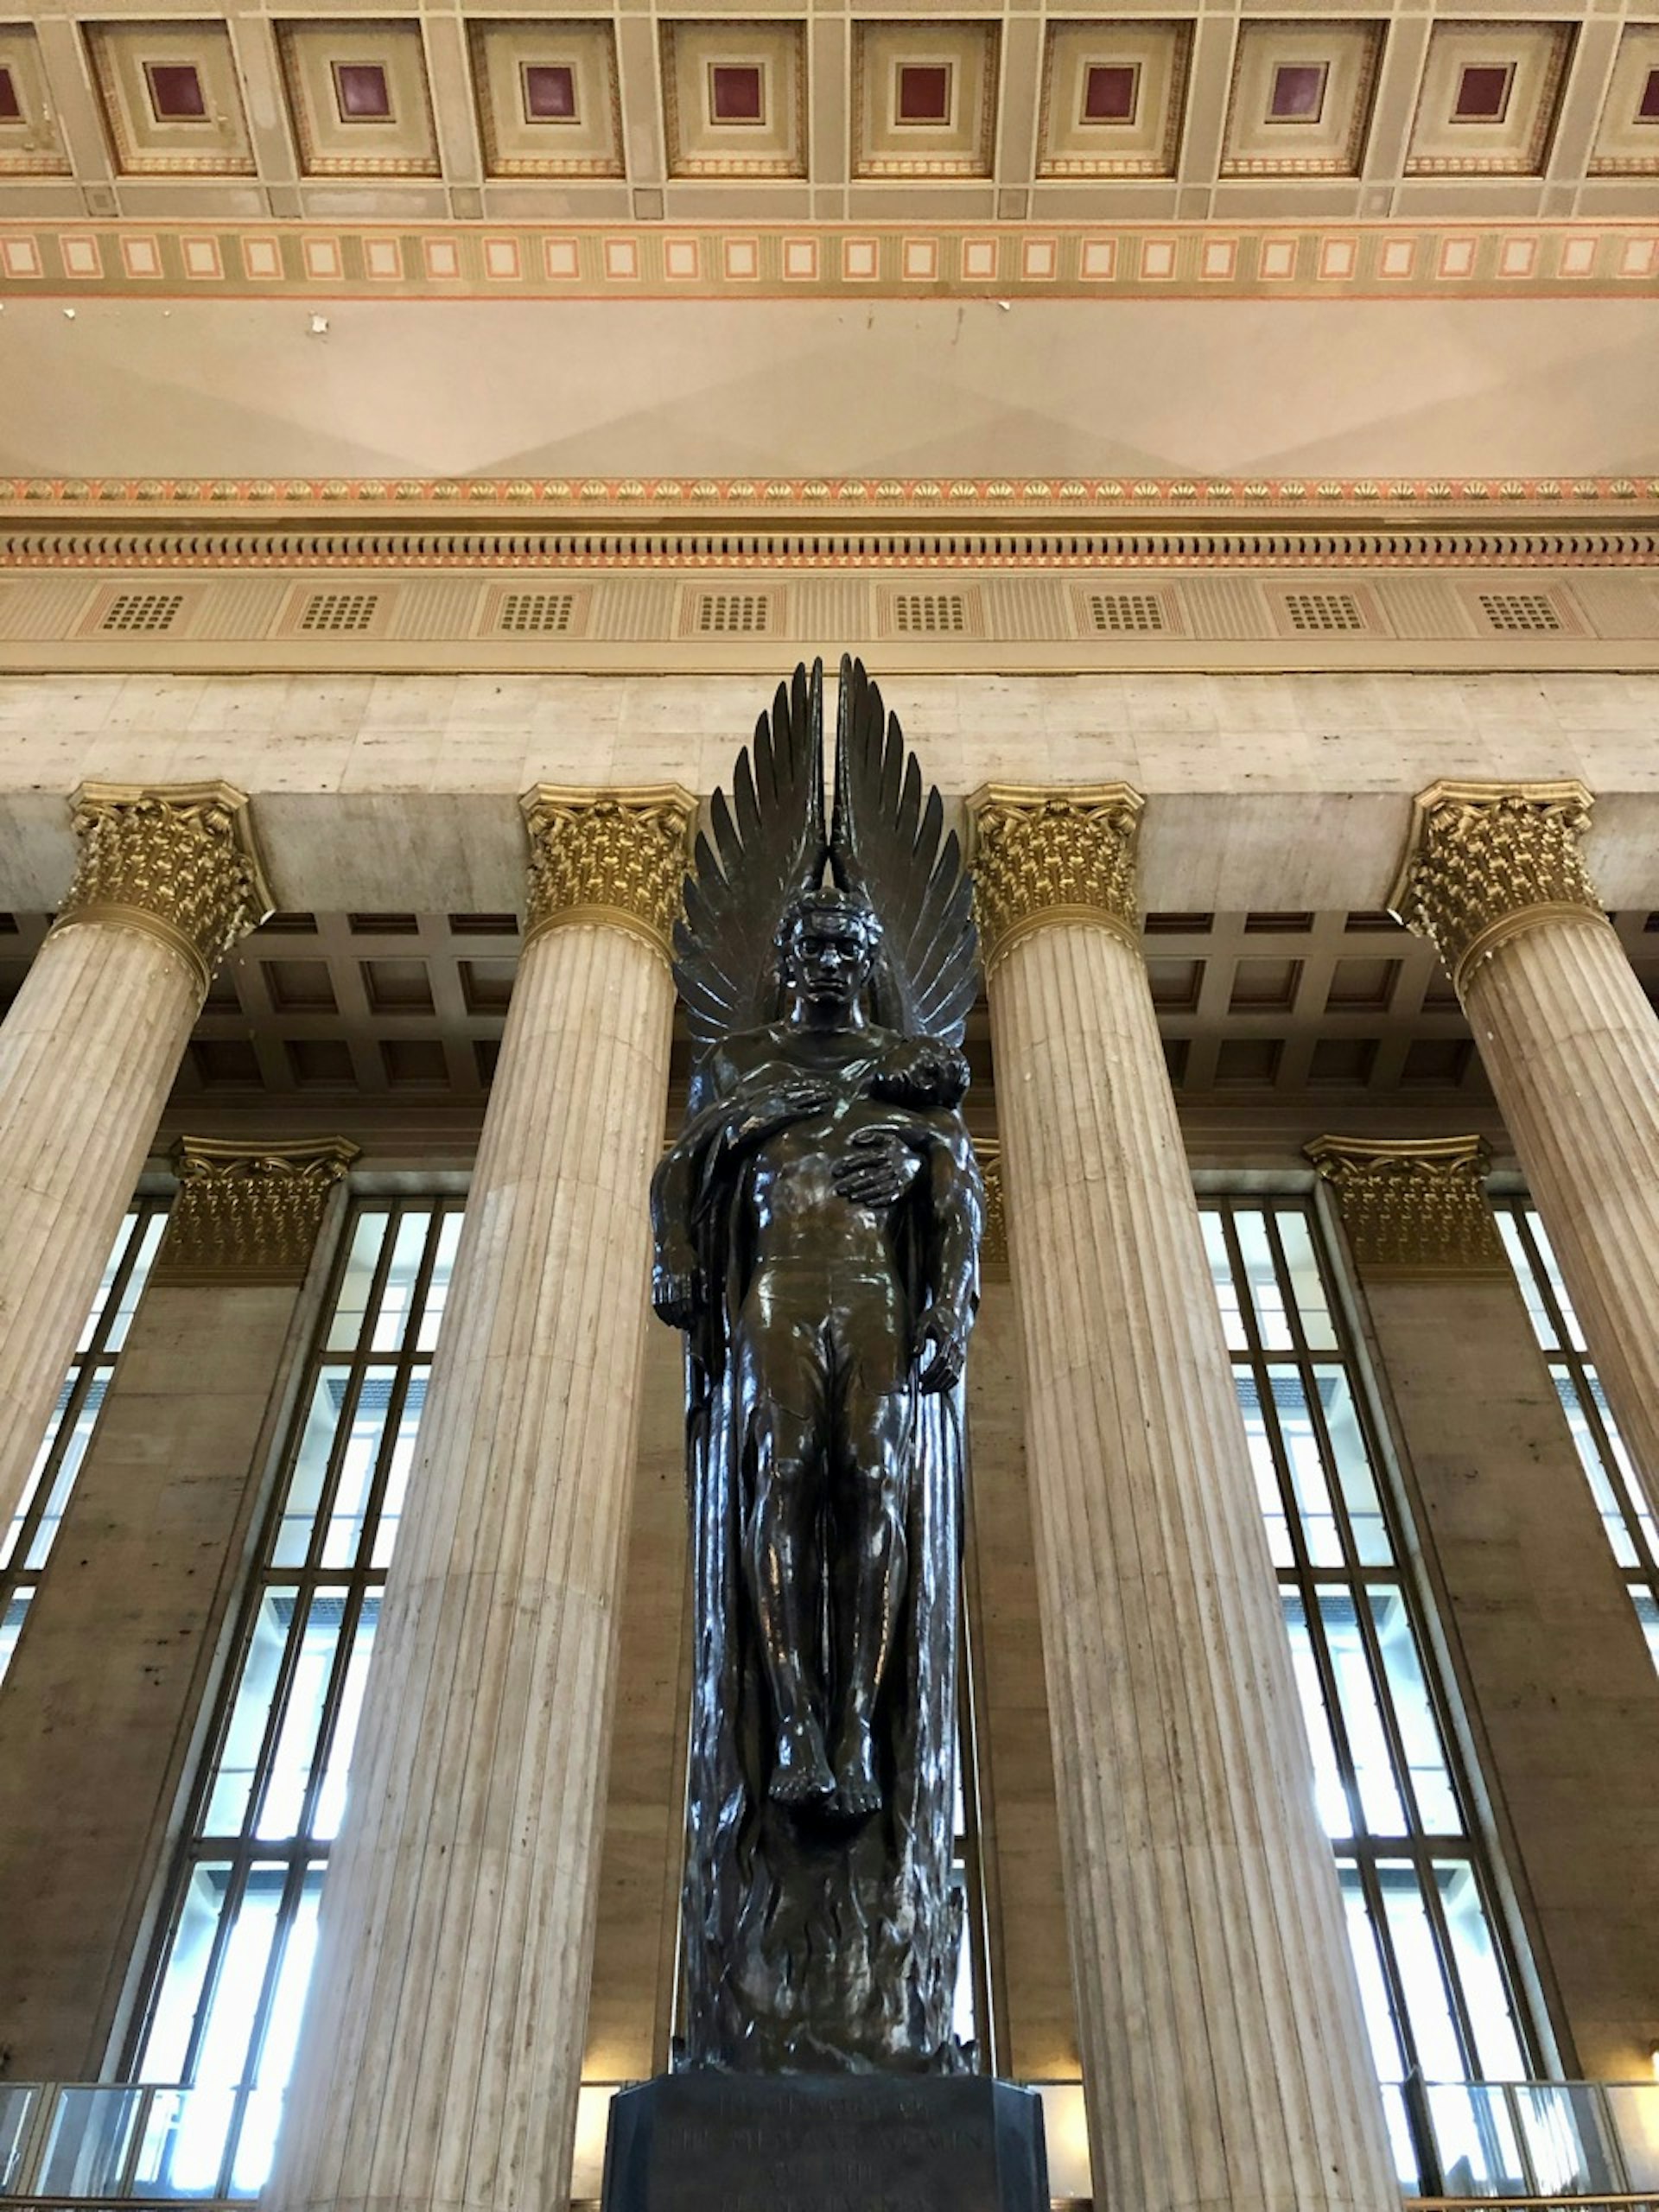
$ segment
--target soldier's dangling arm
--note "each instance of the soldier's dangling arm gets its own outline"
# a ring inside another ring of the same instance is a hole
[[[968,1340],[979,1300],[979,1248],[984,1217],[984,1190],[971,1143],[959,1117],[954,1116],[931,1150],[928,1168],[931,1204],[925,1270],[930,1294],[917,1325],[918,1387],[925,1392],[950,1389],[960,1380],[965,1363]]]

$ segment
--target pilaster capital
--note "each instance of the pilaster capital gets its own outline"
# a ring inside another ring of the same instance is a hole
[[[665,958],[671,957],[672,927],[678,914],[696,810],[696,799],[677,784],[631,787],[535,786],[521,798],[531,848],[526,944],[557,926],[600,925],[625,930],[642,938]]]
[[[1582,856],[1580,841],[1593,801],[1588,789],[1576,779],[1529,783],[1437,781],[1417,797],[1407,854],[1389,903],[1404,923],[1435,943],[1460,995],[1476,965],[1507,938],[1542,921],[1603,913]]]
[[[988,970],[1020,936],[1041,925],[1080,921],[1108,928],[1139,951],[1135,841],[1143,798],[1125,783],[1071,786],[982,785],[968,801],[976,909]]]
[[[1001,1146],[997,1140],[975,1139],[974,1147],[984,1189],[984,1213],[980,1249],[982,1268],[1006,1273],[1009,1264]]]
[[[1484,1185],[1491,1163],[1486,1141],[1475,1135],[1414,1141],[1382,1142],[1326,1135],[1305,1147],[1306,1155],[1332,1189],[1357,1263],[1366,1272],[1390,1274],[1486,1274],[1504,1272],[1508,1264]]]
[[[154,1280],[178,1284],[225,1281],[286,1282],[301,1281],[307,1272],[328,1198],[359,1151],[344,1138],[252,1147],[232,1141],[184,1137],[178,1141],[173,1154],[179,1188],[156,1264]]]
[[[79,849],[76,874],[54,928],[99,924],[143,931],[163,943],[188,963],[204,997],[216,970],[228,952],[271,912],[273,904],[251,831],[246,795],[226,782],[147,786],[85,782],[74,794],[73,824]]]

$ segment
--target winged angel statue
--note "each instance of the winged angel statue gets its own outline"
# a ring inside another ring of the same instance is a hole
[[[967,2061],[950,2029],[962,1915],[952,1885],[963,1366],[977,1298],[983,1191],[960,1109],[969,1075],[960,1046],[977,977],[970,886],[941,807],[861,663],[842,661],[832,826],[823,830],[823,663],[780,688],[696,846],[675,949],[695,1058],[686,1123],[653,1182],[656,1312],[687,1335],[689,1467],[695,1560],[695,1653],[685,1901],[685,2062],[751,2071],[954,2071]]]

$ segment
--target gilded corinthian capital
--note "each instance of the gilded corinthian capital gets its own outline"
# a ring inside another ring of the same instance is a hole
[[[1507,938],[1541,922],[1572,916],[1601,917],[1603,912],[1583,860],[1580,842],[1592,804],[1590,792],[1576,779],[1545,783],[1436,782],[1417,797],[1411,837],[1389,904],[1404,923],[1434,942],[1460,995],[1477,964]]]
[[[1112,931],[1139,950],[1135,845],[1142,798],[1126,784],[1084,786],[983,785],[969,800],[977,916],[988,969],[1025,932],[1045,923],[1087,922]]]
[[[628,930],[667,957],[671,955],[673,925],[678,914],[697,803],[678,785],[619,788],[581,788],[541,785],[526,792],[521,800],[531,843],[526,943],[558,926],[600,925]]]
[[[225,956],[272,911],[271,899],[251,836],[245,795],[227,783],[217,782],[143,787],[86,782],[75,794],[73,826],[80,849],[75,876],[56,918],[56,929],[94,924],[138,931],[159,939],[189,965],[203,996]]]
[[[358,1154],[358,1147],[343,1139],[250,1147],[245,1144],[188,1137],[179,1141],[173,1157],[180,1186],[156,1265],[156,1281],[179,1283],[225,1281],[298,1282],[307,1273],[328,1198]]]
[[[1471,1135],[1418,1141],[1385,1142],[1325,1136],[1306,1146],[1306,1154],[1334,1192],[1357,1263],[1371,1273],[1502,1273],[1507,1263],[1484,1187],[1491,1156],[1484,1139]]]

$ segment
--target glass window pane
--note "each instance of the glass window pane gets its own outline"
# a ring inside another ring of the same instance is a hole
[[[1270,1554],[1275,1567],[1287,1567],[1294,1564],[1294,1553],[1281,1500],[1281,1483],[1254,1374],[1242,1368],[1235,1370],[1235,1377],[1260,1504],[1268,1536]]]
[[[353,1401],[321,1555],[321,1565],[331,1568],[350,1565],[356,1558],[377,1467],[386,1417],[397,1385],[397,1370],[386,1366],[372,1366],[364,1372]]]
[[[363,1693],[378,1622],[381,1601],[378,1593],[365,1596],[347,1666],[324,1777],[308,1833],[319,1840],[332,1840],[338,1834],[346,1801],[347,1777],[360,1713]]]
[[[1355,1827],[1353,1814],[1334,1751],[1322,1684],[1319,1674],[1303,1599],[1299,1593],[1287,1590],[1281,1593],[1282,1610],[1292,1652],[1293,1667],[1313,1762],[1316,1805],[1325,1833],[1334,1840],[1351,1836]]]
[[[149,1269],[166,1226],[166,1213],[159,1211],[149,1215],[139,1234],[137,1255],[110,1319],[105,1339],[105,1348],[113,1354],[123,1349],[148,1278]]]
[[[1394,2013],[1380,1960],[1377,1938],[1357,1866],[1351,1861],[1338,1861],[1338,1871],[1346,1928],[1359,1986],[1363,2012],[1379,2080],[1387,2082],[1402,2080],[1406,2071]]]
[[[1315,1567],[1340,1567],[1344,1562],[1343,1544],[1332,1503],[1325,1467],[1308,1405],[1306,1389],[1300,1371],[1295,1367],[1274,1365],[1268,1370],[1284,1452],[1289,1465],[1293,1491],[1309,1560]]]
[[[1357,1600],[1349,1592],[1319,1592],[1319,1618],[1338,1687],[1338,1700],[1364,1819],[1372,1834],[1397,1836],[1407,1833],[1407,1820],[1361,1629]]]
[[[1339,1341],[1327,1303],[1325,1290],[1314,1250],[1308,1218],[1300,1210],[1281,1209],[1274,1216],[1303,1338],[1310,1351],[1336,1351]]]
[[[418,1331],[417,1349],[427,1353],[435,1350],[445,1308],[464,1216],[457,1209],[444,1215],[441,1220],[434,1267]]]
[[[240,1904],[231,1929],[207,2009],[207,2023],[197,2062],[196,2083],[205,2086],[234,2087],[245,2078],[251,2033],[263,1994],[286,1871],[282,1866],[256,1864],[250,1871]]]
[[[385,1211],[368,1209],[360,1213],[355,1224],[341,1286],[328,1330],[327,1349],[332,1351],[352,1351],[358,1345],[390,1217]]]
[[[376,1526],[372,1559],[374,1567],[388,1566],[399,1528],[426,1391],[426,1377],[423,1373],[410,1376],[387,1469],[386,1481]]]
[[[308,1403],[271,1554],[273,1566],[296,1567],[305,1563],[337,1435],[340,1414],[350,1388],[350,1369],[329,1364],[318,1374]]]
[[[1417,1645],[1402,1591],[1374,1585],[1366,1592],[1396,1725],[1405,1754],[1421,1830],[1434,1836],[1461,1834],[1463,1822],[1446,1760],[1439,1726],[1430,1703]]]
[[[63,1439],[58,1466],[51,1478],[49,1492],[40,1513],[24,1564],[30,1572],[38,1573],[45,1567],[106,1396],[112,1367],[100,1368],[89,1382],[67,1437]]]
[[[237,1834],[242,1827],[296,1605],[294,1592],[273,1587],[260,1592],[231,1717],[215,1771],[202,1828],[205,1834],[219,1836]]]
[[[1556,1349],[1559,1340],[1551,1313],[1514,1213],[1508,1208],[1500,1206],[1496,1214],[1500,1234],[1522,1295],[1537,1343],[1546,1351]]]
[[[27,1591],[19,1591],[8,1597],[0,1615],[0,1681],[3,1678],[20,1637],[32,1594]]]
[[[392,1255],[372,1333],[372,1350],[378,1352],[395,1351],[401,1345],[411,1311],[416,1281],[426,1243],[429,1217],[424,1211],[408,1212],[399,1220],[394,1238]]]
[[[226,1862],[204,1862],[193,1866],[185,1886],[182,1905],[171,1940],[139,2070],[143,2078],[175,2084],[184,2078],[189,2043],[214,1940],[229,1889],[232,1870]]]
[[[1377,1870],[1382,1894],[1386,1924],[1403,1987],[1410,2029],[1421,2071],[1429,2082],[1456,2082],[1465,2077],[1464,2055],[1447,1996],[1438,1948],[1414,1870],[1409,1862],[1382,1860]]]
[[[1262,1347],[1268,1352],[1292,1349],[1293,1339],[1262,1214],[1254,1211],[1236,1212],[1234,1222]]]
[[[1355,1557],[1361,1566],[1392,1564],[1393,1554],[1369,1452],[1349,1377],[1341,1367],[1322,1364],[1315,1368],[1315,1382],[1348,1520]]]
[[[307,1869],[294,1916],[289,1926],[276,1974],[256,2077],[260,2088],[282,2089],[291,2073],[303,2006],[315,1961],[318,1916],[325,1870],[319,1865]]]
[[[339,1589],[319,1590],[308,1603],[297,1641],[290,1654],[291,1669],[282,1723],[255,1832],[265,1841],[280,1840],[296,1835],[312,1770],[344,1614],[346,1593]]]
[[[1493,2079],[1523,2079],[1527,2070],[1511,2006],[1495,1953],[1491,1926],[1472,1867],[1466,1862],[1437,1862],[1434,1871],[1465,2007],[1476,2040],[1480,2070]]]
[[[1248,1338],[1240,1309],[1239,1295],[1226,1243],[1223,1217],[1220,1211],[1206,1209],[1200,1212],[1203,1235],[1227,1344],[1230,1350],[1240,1351],[1248,1348]]]

